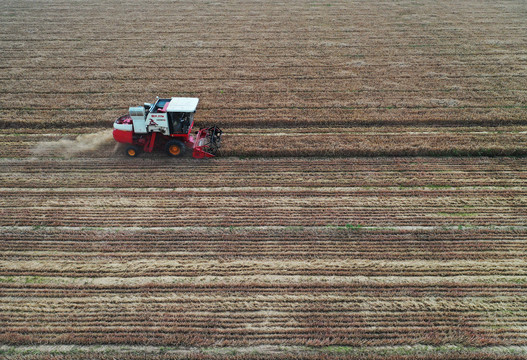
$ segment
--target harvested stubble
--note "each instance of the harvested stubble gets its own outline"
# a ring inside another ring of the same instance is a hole
[[[424,350],[420,347],[413,348],[404,346],[383,348],[378,351],[371,347],[354,348],[348,347],[328,347],[326,352],[305,351],[296,347],[291,348],[291,353],[280,353],[290,348],[277,346],[273,347],[256,347],[213,349],[197,352],[187,349],[174,349],[170,347],[162,347],[152,351],[145,351],[149,347],[139,346],[127,346],[124,351],[118,349],[123,347],[114,347],[103,346],[99,347],[76,347],[68,351],[52,350],[53,359],[61,360],[82,359],[96,360],[103,359],[114,359],[117,353],[120,360],[137,360],[144,359],[146,353],[149,359],[160,360],[175,360],[184,359],[194,360],[219,359],[242,360],[262,360],[272,358],[282,360],[363,360],[424,360],[428,359],[435,360],[486,360],[490,359],[509,360],[523,360],[523,355],[506,354],[498,352],[502,350],[497,346],[496,351],[489,353],[482,349],[475,349],[472,354],[462,353],[468,348],[458,347],[425,347]],[[33,360],[48,359],[50,355],[45,352],[41,354],[33,354],[39,350],[28,349],[19,351],[25,358]],[[449,351],[453,353],[443,353]]]
[[[329,192],[337,190],[368,191],[376,187],[398,190],[409,188],[420,188],[438,191],[452,191],[458,188],[475,191],[496,188],[514,191],[521,190],[527,178],[527,160],[522,158],[369,158],[329,159],[254,159],[248,160],[216,158],[210,161],[197,161],[190,159],[181,159],[176,162],[163,156],[155,157],[133,159],[70,159],[64,160],[36,159],[6,159],[0,162],[0,174],[4,191],[16,192],[20,188],[42,191],[76,191],[81,194],[94,189],[110,191],[115,188],[148,192],[148,188],[160,191],[178,191],[184,193],[192,188],[201,193],[209,192],[221,194],[224,190],[247,190],[270,191],[311,189],[317,192]],[[183,183],[173,174],[178,174],[185,179]],[[214,176],[204,176],[213,172]]]
[[[249,160],[217,159],[211,162],[182,161],[172,165],[174,173],[166,173],[166,160],[137,159],[135,173],[129,173],[130,163],[116,160],[60,160],[4,162],[5,186],[0,206],[5,210],[0,266],[0,286],[3,297],[0,321],[6,323],[0,341],[11,344],[149,344],[157,346],[232,346],[238,348],[261,345],[373,347],[407,345],[522,346],[527,344],[523,331],[525,299],[525,209],[523,205],[525,168],[522,159],[487,159],[365,158],[304,160],[291,159]],[[173,214],[158,223],[141,215],[154,211]],[[513,228],[487,228],[500,212],[499,227],[509,223]],[[218,176],[200,176],[220,168]],[[336,210],[332,216],[327,215],[328,203]],[[449,230],[434,225],[456,225]],[[29,224],[32,228],[4,226]],[[215,204],[214,212],[208,213],[209,204]],[[184,179],[186,188],[175,187]],[[178,181],[171,183],[173,174],[178,174]],[[385,229],[362,227],[384,225]],[[122,228],[143,224],[143,228]],[[89,224],[95,228],[77,228]]]

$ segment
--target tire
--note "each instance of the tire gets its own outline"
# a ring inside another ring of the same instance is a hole
[[[184,143],[178,140],[170,140],[165,146],[165,150],[168,156],[175,157],[181,157],[185,152],[186,147],[185,147]]]
[[[126,148],[125,153],[128,157],[137,157],[139,154],[140,150],[138,147],[134,145],[131,145]]]

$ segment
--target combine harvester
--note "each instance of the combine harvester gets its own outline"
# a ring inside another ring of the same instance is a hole
[[[154,104],[146,103],[141,107],[129,107],[129,114],[119,117],[114,123],[113,137],[117,142],[129,144],[125,151],[127,156],[136,157],[141,151],[150,152],[154,149],[164,149],[169,156],[176,157],[182,156],[187,148],[193,149],[193,158],[209,158],[215,156],[220,146],[222,131],[216,126],[201,129],[193,136],[191,134],[194,123],[194,116],[199,99],[193,98],[174,97],[170,99],[162,99],[158,98]]]

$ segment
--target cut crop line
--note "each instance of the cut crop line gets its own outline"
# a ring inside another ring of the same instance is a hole
[[[456,134],[449,133],[444,131],[443,132],[437,131],[425,131],[419,132],[415,131],[393,132],[389,132],[377,131],[373,132],[351,131],[339,131],[338,134],[343,134],[375,136],[397,136],[418,135],[416,136],[425,135],[441,135],[456,136]],[[261,133],[252,131],[248,132],[229,132],[229,136],[277,136],[294,137],[300,135],[318,135],[318,136],[322,135],[335,134],[334,130],[329,130],[326,132],[280,132],[269,133],[271,132]],[[495,131],[463,131],[462,134],[481,135],[486,134],[490,134],[504,136],[527,134],[527,131],[520,131],[508,132],[501,130]]]
[[[464,226],[460,229],[459,225],[404,226],[361,226],[355,230],[351,230],[343,226],[332,225],[316,226],[304,226],[278,225],[256,226],[200,226],[176,227],[172,226],[164,227],[110,226],[43,226],[20,226],[9,225],[5,226],[0,226],[0,231],[61,231],[81,231],[92,230],[106,232],[113,232],[124,231],[131,232],[154,231],[193,232],[216,230],[221,231],[281,231],[294,229],[310,231],[332,230],[355,231],[392,231],[396,232],[403,231],[421,231],[432,232],[450,230],[454,230],[461,233],[468,230],[524,231],[527,230],[527,225],[508,225],[504,226],[494,225],[468,225]]]
[[[440,68],[459,68],[464,69],[468,66],[495,67],[496,63],[487,61],[483,62],[465,62],[462,64],[452,64],[446,63],[437,65],[437,62],[415,61],[410,61],[404,62],[405,66],[412,67],[431,68],[435,69]],[[273,64],[272,68],[259,65],[244,65],[244,69],[254,69],[261,72],[263,68],[267,70],[280,69],[323,69],[334,70],[334,66],[317,64],[287,65]],[[85,70],[90,69],[96,70],[107,69],[106,66],[88,65],[67,65],[59,66],[53,65],[45,66],[17,65],[16,69],[36,69],[40,70],[51,69],[59,70],[70,69],[81,69]],[[213,70],[218,68],[211,65],[205,65],[199,66],[193,65],[184,66],[164,65],[162,69],[197,70]],[[389,63],[367,64],[361,64],[359,68],[372,67],[377,67],[381,69],[391,68],[396,69],[401,69],[400,63]],[[527,61],[520,58],[513,62],[508,62],[500,61],[499,67],[521,66],[527,64]],[[117,69],[135,69],[138,65],[132,65],[120,64]],[[240,66],[226,65],[221,67],[224,70],[239,70]],[[146,64],[141,64],[142,69],[158,69],[160,67]],[[13,66],[4,66],[0,65],[0,69],[13,69]],[[18,56],[11,58],[19,60]],[[130,79],[135,81],[144,79]],[[4,58],[4,60],[12,60],[9,58]]]
[[[502,355],[527,355],[527,346],[515,345],[486,346],[480,347],[466,346],[457,344],[421,345],[362,346],[358,347],[350,346],[334,346],[316,347],[285,345],[258,345],[242,347],[209,347],[205,348],[195,347],[136,345],[54,345],[22,345],[18,346],[6,345],[0,345],[0,353],[18,356],[38,354],[68,355],[91,354],[104,354],[108,356],[114,356],[122,354],[179,355],[183,356],[200,355],[206,354],[215,357],[221,355],[244,354],[258,357],[264,355],[287,355],[310,354],[320,355],[324,354],[349,355],[357,355],[372,354],[401,356],[401,354],[410,355],[467,354],[482,354],[482,358],[489,354]]]
[[[415,109],[419,110],[428,109],[527,109],[527,105],[519,104],[514,105],[492,106],[475,105],[457,106],[422,106],[418,105],[412,106],[383,106],[373,107],[367,106],[345,105],[313,106],[269,106],[265,107],[257,106],[248,106],[244,105],[239,107],[203,106],[201,110],[282,110],[327,110],[327,109],[352,111],[357,110],[400,110]],[[86,111],[92,112],[97,111],[122,111],[122,108],[103,108],[99,107],[93,108],[85,107],[81,108],[55,107],[33,107],[29,108],[23,107],[5,107],[1,110],[28,111],[51,111],[55,112]],[[522,123],[527,123],[525,119]],[[397,125],[401,125],[400,121]]]
[[[286,80],[348,80],[352,79],[371,80],[378,80],[379,77],[359,75],[337,76],[321,76],[293,75],[290,74],[281,76],[263,76],[257,77],[251,76],[229,77],[195,77],[163,78],[167,81],[238,81],[248,81],[252,82],[257,81]],[[410,79],[416,82],[416,78],[429,80],[437,78],[444,79],[468,79],[472,78],[477,79],[494,78],[492,79],[511,78],[526,78],[527,74],[519,73],[505,73],[494,75],[485,75],[481,74],[473,75],[452,75],[442,74],[414,76],[416,75],[403,75],[393,76],[392,79]],[[81,78],[68,77],[62,78],[55,76],[38,77],[34,76],[30,77],[25,77],[17,76],[0,78],[1,81],[26,80],[52,80],[56,81],[61,80],[101,80],[124,81],[133,81],[134,79],[127,77],[112,76],[111,79],[106,78],[91,77],[84,73],[85,77]],[[158,78],[141,77],[141,81],[154,81]]]
[[[321,193],[333,193],[337,192],[348,193],[358,192],[363,193],[373,193],[378,194],[379,189],[382,189],[384,195],[390,195],[385,192],[391,191],[397,193],[403,193],[416,191],[429,192],[434,193],[439,192],[441,196],[445,196],[446,193],[455,192],[483,193],[488,194],[488,190],[495,190],[508,192],[513,191],[520,195],[527,191],[527,186],[491,186],[487,185],[467,186],[447,186],[420,185],[416,186],[389,186],[381,187],[377,186],[357,187],[296,187],[278,186],[260,187],[256,186],[252,187],[235,187],[237,186],[227,187],[222,186],[214,187],[188,187],[166,188],[152,187],[130,188],[124,187],[120,188],[108,187],[76,187],[72,188],[64,187],[40,188],[36,187],[18,187],[0,188],[0,193],[13,193],[20,194],[20,188],[24,188],[25,193],[79,193],[97,193],[123,193],[127,192],[134,193],[181,193],[198,192],[202,193],[249,192],[258,192],[273,193],[292,192],[291,196],[296,192],[308,192],[316,194]],[[10,176],[14,176],[18,173],[10,173]],[[25,172],[17,175],[26,176]]]

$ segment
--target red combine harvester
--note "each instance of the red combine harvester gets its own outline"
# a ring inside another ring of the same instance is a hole
[[[193,136],[191,134],[194,123],[194,116],[199,98],[190,98],[174,97],[170,99],[157,98],[154,104],[146,103],[140,107],[129,107],[129,114],[119,117],[114,123],[113,137],[117,142],[129,144],[126,150],[126,156],[135,157],[142,151],[150,152],[154,149],[164,149],[169,156],[176,157],[182,156],[187,148],[193,149],[193,158],[209,158],[215,156],[220,146],[222,131],[216,126],[201,129]]]

